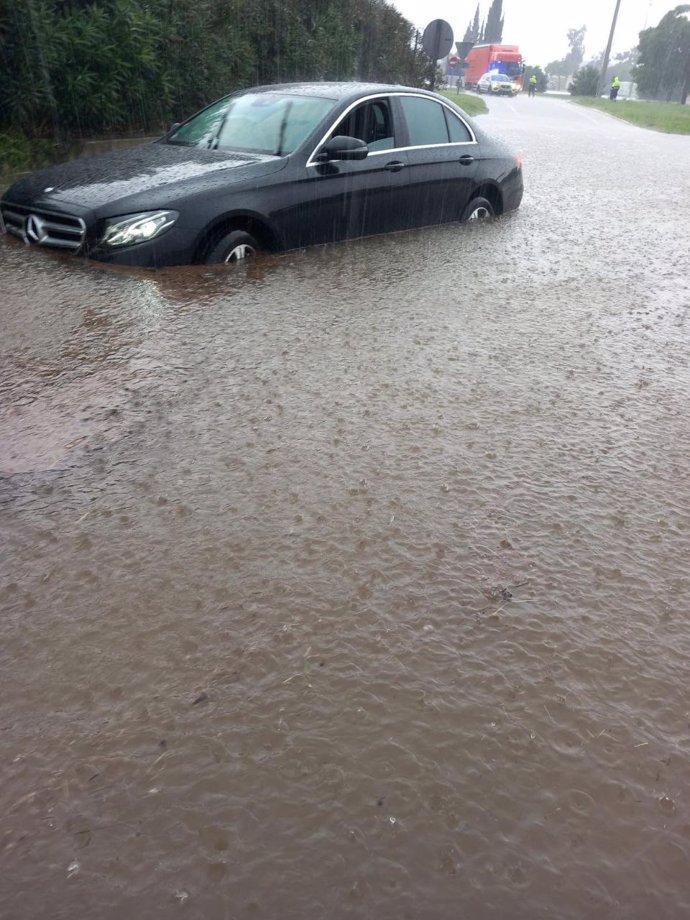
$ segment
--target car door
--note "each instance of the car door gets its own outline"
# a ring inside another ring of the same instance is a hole
[[[405,225],[404,200],[399,192],[407,186],[406,154],[398,149],[394,109],[388,96],[376,96],[352,105],[329,130],[308,161],[298,185],[299,219],[290,221],[292,231],[299,236],[291,245],[303,245],[347,238],[353,238],[400,229]],[[369,152],[365,159],[318,162],[316,156],[321,145],[337,135],[358,138],[367,144]]]
[[[469,125],[448,106],[428,96],[407,94],[397,97],[403,115],[406,134],[409,207],[407,211],[409,226],[431,225],[459,219],[473,192],[480,153],[479,146]]]

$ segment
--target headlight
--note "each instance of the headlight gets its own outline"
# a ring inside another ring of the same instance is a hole
[[[179,216],[178,212],[167,210],[166,211],[146,212],[127,216],[108,221],[100,241],[102,245],[114,247],[130,245],[150,240],[159,235],[173,225]]]

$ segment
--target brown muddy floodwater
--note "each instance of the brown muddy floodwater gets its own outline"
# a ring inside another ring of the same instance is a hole
[[[494,100],[485,125],[512,139],[525,154],[527,193],[520,213],[485,227],[448,227],[261,259],[240,272],[202,268],[153,273],[115,271],[0,241],[1,668],[0,909],[1,920],[168,920],[360,920],[545,920],[690,917],[690,703],[688,699],[690,549],[689,300],[690,139],[654,135],[557,101]]]

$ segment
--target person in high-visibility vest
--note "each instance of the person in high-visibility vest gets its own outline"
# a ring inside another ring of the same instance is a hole
[[[528,81],[528,97],[534,97],[535,95],[537,84],[537,78],[535,74],[532,74]]]
[[[610,93],[610,100],[615,101],[618,95],[620,88],[620,81],[618,77],[614,76],[611,84]]]

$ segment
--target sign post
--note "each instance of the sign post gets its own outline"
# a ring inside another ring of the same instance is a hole
[[[456,42],[456,52],[453,58],[449,58],[449,64],[454,59],[458,62],[455,66],[454,73],[456,69],[458,74],[457,88],[457,92],[460,93],[461,83],[464,83],[464,73],[467,66],[466,58],[468,53],[475,44],[472,42]]]
[[[434,66],[431,79],[431,90],[434,90],[436,64],[439,59],[447,57],[453,44],[453,34],[452,27],[445,20],[437,19],[429,23],[423,32],[422,43],[424,50],[432,60]]]

